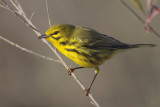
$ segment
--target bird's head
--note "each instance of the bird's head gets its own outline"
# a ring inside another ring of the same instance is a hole
[[[45,38],[49,41],[57,41],[61,39],[65,40],[69,39],[73,32],[75,28],[75,26],[67,24],[58,24],[51,26],[46,32],[44,35],[39,36],[39,39]]]

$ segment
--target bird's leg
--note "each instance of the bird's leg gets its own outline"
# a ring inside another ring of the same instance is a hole
[[[76,67],[74,68],[68,68],[68,70],[67,70],[69,75],[71,75],[72,72],[74,72],[74,70],[83,68],[85,67]]]
[[[88,89],[85,89],[84,91],[86,95],[87,97],[89,93],[92,86],[97,75],[96,73]]]
[[[88,89],[85,89],[84,91],[86,95],[87,97],[93,84],[96,78],[98,73],[99,73],[99,67],[98,67],[96,68],[95,69],[95,75]]]

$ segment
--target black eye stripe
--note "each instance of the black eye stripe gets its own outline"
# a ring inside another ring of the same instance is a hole
[[[51,35],[56,35],[61,31],[56,31]]]
[[[51,36],[53,39],[58,40],[62,38],[60,37],[54,38],[56,37]]]
[[[56,31],[50,35],[53,39],[57,40],[57,41],[63,37],[58,36],[60,37],[54,37],[54,35],[56,35],[61,31]]]

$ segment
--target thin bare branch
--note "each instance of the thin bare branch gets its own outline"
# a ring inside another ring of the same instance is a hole
[[[146,21],[141,18],[134,10],[130,7],[129,6],[124,0],[120,0],[122,4],[130,10],[136,17],[141,23],[145,25],[146,23]],[[160,34],[155,30],[154,29],[152,26],[148,25],[147,25],[152,32],[158,37],[160,38]]]
[[[4,0],[2,0],[2,1],[6,7],[7,8],[11,11],[17,16],[29,27],[35,30],[35,31],[39,32],[34,26],[30,26],[32,25],[30,24],[25,20],[23,19],[19,13],[19,12],[16,11],[9,6],[8,5]],[[12,0],[10,1],[14,2]],[[17,8],[17,7],[16,6],[16,8]],[[19,11],[19,10],[18,9],[18,11]]]
[[[22,20],[28,27],[32,28],[32,29],[38,36],[42,35],[40,33],[29,19],[25,14],[25,13],[22,8],[18,2],[16,2],[16,4],[11,0],[13,3],[11,4],[15,5],[14,4],[16,5],[15,8],[18,9],[16,10],[21,12],[17,12],[14,10],[9,6],[8,5],[4,0],[2,0],[2,1],[6,7],[7,8]],[[60,61],[63,66],[67,69],[69,68],[68,66],[57,52],[56,49],[53,48],[47,41],[48,40],[42,39],[43,42],[54,52]],[[75,80],[80,86],[83,90],[85,89],[84,85],[83,85],[74,73],[71,74],[72,76]],[[89,97],[96,107],[100,107],[100,106],[93,96],[92,96],[90,92],[88,96],[89,96]],[[16,8],[17,7],[19,8]]]
[[[19,2],[17,1],[19,0],[15,0],[15,2],[17,6],[18,7],[21,14],[25,17],[27,17],[27,16],[24,11]]]
[[[0,7],[4,8],[5,9],[10,10],[8,8],[2,5],[0,5]]]
[[[16,9],[17,10],[19,10],[19,7],[11,0],[10,1]],[[2,1],[3,1],[4,0],[2,0]]]
[[[46,4],[47,14],[49,26],[50,28],[52,24],[51,23],[49,12],[48,4],[48,0],[46,0]],[[54,45],[54,48],[57,52],[57,49]]]
[[[34,17],[35,12],[34,11],[31,15],[29,20],[32,21],[33,15]]]
[[[137,17],[144,25],[145,22],[134,10],[130,7],[129,6],[127,3],[122,0],[120,0],[123,4],[125,6]]]
[[[53,59],[40,54],[27,49],[19,45],[18,44],[11,41],[1,36],[0,35],[0,39],[10,44],[11,45],[16,47],[26,52],[37,56],[45,59],[51,61],[59,62],[60,64],[60,61],[58,60]]]
[[[46,6],[48,19],[49,26],[51,27],[51,22],[49,14],[48,4],[48,0],[46,0]]]

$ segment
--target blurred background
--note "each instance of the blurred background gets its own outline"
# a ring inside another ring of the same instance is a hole
[[[89,98],[85,96],[82,90],[72,77],[68,75],[65,68],[61,64],[51,61],[49,61],[27,53],[1,40],[0,41],[0,107],[93,107]],[[159,107],[160,105],[160,47],[158,46],[154,48],[139,48],[120,53],[100,67],[100,72],[91,90],[94,96],[102,107]],[[48,0],[50,16],[52,24],[64,23],[88,27],[115,38],[126,43],[153,43],[159,45],[160,43],[160,38],[156,37],[153,33],[147,34],[142,23],[118,0],[74,0]],[[56,55],[40,40],[37,39],[37,35],[18,18],[12,13],[0,7],[0,35],[26,48],[52,58],[57,59]],[[34,11],[35,13],[32,19],[32,21],[42,34],[49,28],[46,11],[45,0],[18,0],[29,18]],[[75,71],[75,73],[85,86],[88,87],[94,75],[94,69],[84,69]],[[160,14],[153,19],[152,24],[156,31],[160,31]],[[69,66],[74,67],[79,66],[61,54],[63,58]],[[144,18],[143,14],[133,5],[131,1],[126,0],[129,5],[143,18]],[[5,0],[9,5],[9,0]],[[145,2],[143,2],[143,3],[145,7]],[[160,8],[160,2],[158,5]]]

